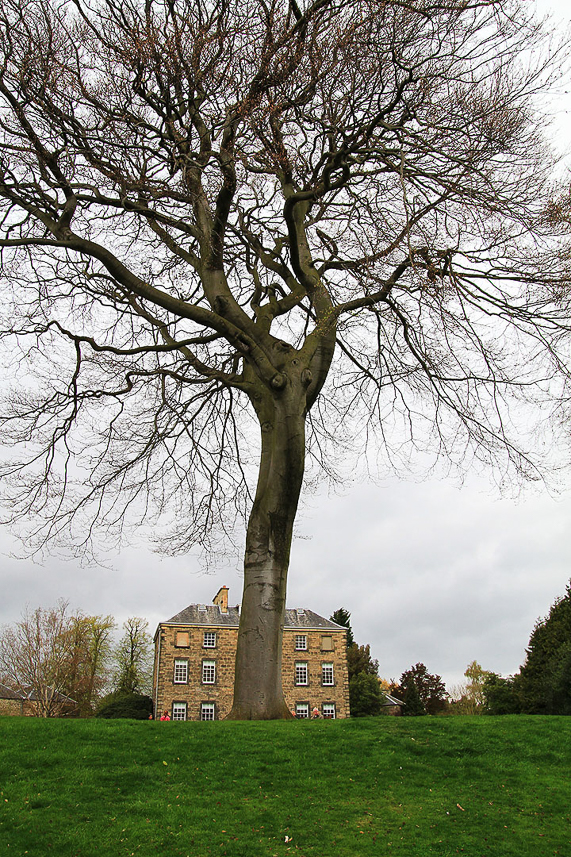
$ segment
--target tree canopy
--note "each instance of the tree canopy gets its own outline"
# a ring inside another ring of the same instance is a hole
[[[448,695],[443,681],[439,675],[429,673],[425,665],[420,662],[403,672],[400,679],[401,697],[406,707],[402,713],[409,714],[425,713],[435,714],[444,709]],[[423,710],[417,710],[417,695]]]
[[[130,617],[123,624],[123,634],[114,651],[115,672],[113,680],[114,690],[117,695],[128,695],[144,693],[151,691],[153,653],[151,636],[148,630],[148,621],[140,617]]]
[[[350,620],[351,614],[349,611],[344,608],[337,608],[330,617],[331,620],[342,626],[347,628],[347,633],[346,644],[348,649],[354,644],[354,640],[352,628]]]
[[[531,634],[526,653],[526,659],[517,678],[516,687],[522,709],[526,713],[571,714],[571,580],[567,585],[565,595],[555,600],[547,616],[538,620]]]
[[[305,0],[69,0],[4,0],[0,14],[0,231],[1,325],[13,385],[1,415],[3,441],[13,446],[3,470],[14,520],[29,516],[32,535],[86,550],[102,531],[106,543],[128,523],[156,522],[159,541],[174,553],[197,543],[212,548],[235,514],[248,516],[233,717],[289,717],[281,689],[281,641],[290,546],[306,460],[332,474],[331,448],[377,433],[386,461],[405,464],[411,450],[428,447],[451,462],[500,459],[506,469],[536,477],[531,411],[520,403],[532,401],[542,429],[569,381],[567,257],[554,251],[553,234],[564,231],[535,99],[556,70],[561,48],[542,53],[542,32],[519,0]],[[260,463],[255,492],[248,467],[252,425],[260,431]]]

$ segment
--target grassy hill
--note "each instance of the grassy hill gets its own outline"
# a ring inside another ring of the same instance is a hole
[[[232,857],[365,857],[369,855],[499,857],[571,856],[571,717],[520,717],[381,718],[341,721],[258,723],[169,723],[138,721],[73,721],[0,718],[0,856],[35,857],[202,857],[225,855]]]

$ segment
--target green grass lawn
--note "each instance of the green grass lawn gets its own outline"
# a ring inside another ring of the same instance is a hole
[[[465,855],[472,857],[542,857],[571,854],[571,717],[520,717],[379,718],[339,721],[298,721],[271,723],[169,723],[138,721],[70,721],[4,717],[0,719],[0,856],[61,857],[207,857],[214,854],[235,857],[330,857]]]

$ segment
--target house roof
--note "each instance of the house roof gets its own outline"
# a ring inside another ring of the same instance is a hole
[[[396,698],[385,692],[382,693],[385,699],[385,703],[381,703],[386,706],[404,706],[405,704],[404,702]]]
[[[229,627],[239,627],[239,607],[228,607],[228,612],[224,614],[218,605],[204,605],[192,604],[162,624],[171,625],[191,625]],[[306,609],[296,608],[298,609],[286,609],[285,613],[284,628],[288,629],[311,630],[327,630],[333,632],[342,632],[348,629],[330,620],[323,617],[313,611]]]
[[[24,698],[21,694],[5,685],[0,683],[0,699],[7,699],[20,700]]]
[[[0,698],[4,699],[25,700],[36,701],[38,697],[35,691],[30,688],[25,688],[21,691],[12,689],[3,684],[0,684]],[[66,702],[76,704],[76,701],[65,695],[56,691],[51,691],[54,697],[58,702],[62,703]]]

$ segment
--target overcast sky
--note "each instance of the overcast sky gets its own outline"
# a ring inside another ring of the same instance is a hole
[[[288,606],[309,608],[326,616],[341,605],[350,611],[356,641],[370,644],[373,656],[379,660],[381,676],[398,678],[410,665],[422,660],[430,671],[441,674],[449,689],[460,681],[467,664],[476,658],[486,669],[509,675],[519,668],[535,620],[546,613],[555,598],[563,594],[571,573],[571,492],[555,497],[531,489],[516,500],[499,497],[491,482],[471,477],[462,487],[446,479],[418,483],[393,479],[376,486],[367,481],[345,487],[341,496],[329,496],[324,492],[305,499],[292,552]],[[0,531],[0,624],[16,621],[26,607],[51,606],[61,597],[86,613],[113,614],[119,622],[132,615],[146,616],[152,628],[193,602],[210,602],[221,584],[229,586],[231,604],[240,603],[242,582],[238,560],[222,563],[206,575],[195,557],[164,559],[143,548],[124,550],[108,568],[83,569],[75,563],[49,559],[42,565],[10,558],[10,551],[19,549],[8,533]],[[569,143],[566,132],[569,97],[564,95],[556,110],[556,145],[563,151]],[[571,21],[568,3],[540,1],[540,10],[554,9],[560,20]]]

